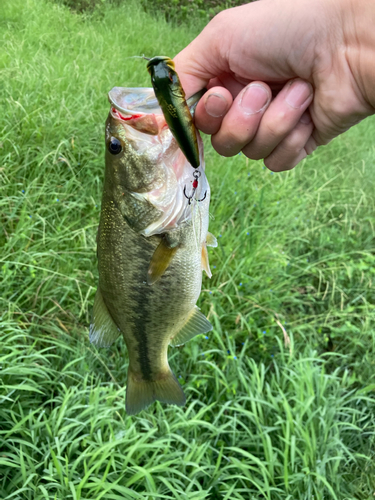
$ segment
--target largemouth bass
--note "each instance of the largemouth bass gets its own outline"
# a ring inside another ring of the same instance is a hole
[[[97,239],[99,283],[95,298],[89,341],[100,347],[109,347],[122,333],[129,353],[129,363],[126,396],[126,409],[128,414],[135,414],[156,400],[170,404],[185,405],[183,390],[169,367],[167,353],[168,345],[181,345],[196,335],[210,331],[213,327],[195,305],[200,293],[203,269],[211,276],[206,245],[217,246],[216,239],[208,232],[210,189],[204,172],[203,145],[198,134],[200,157],[199,175],[193,170],[170,132],[152,89],[129,89],[116,87],[109,92],[111,107],[105,128],[106,163],[100,222]],[[187,199],[186,191],[194,193],[193,199]]]

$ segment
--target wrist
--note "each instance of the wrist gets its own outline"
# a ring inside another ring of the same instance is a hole
[[[363,99],[370,108],[370,112],[375,113],[375,11],[374,0],[343,0],[345,11],[343,14],[343,20],[347,62],[351,70],[354,79]]]

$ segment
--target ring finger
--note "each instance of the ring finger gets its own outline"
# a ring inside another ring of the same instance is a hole
[[[307,146],[314,127],[309,113],[307,110],[302,116],[300,120],[296,126],[272,152],[269,156],[265,158],[264,163],[266,167],[275,172],[292,169],[296,165],[310,153],[309,149]]]

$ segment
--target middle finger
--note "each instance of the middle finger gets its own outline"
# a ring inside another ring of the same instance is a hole
[[[271,154],[271,153],[296,126],[304,112],[310,104],[313,98],[313,90],[311,84],[301,79],[296,79],[287,83],[284,87],[271,103],[265,112],[255,136],[242,150],[245,155],[252,159],[257,160],[265,158]]]

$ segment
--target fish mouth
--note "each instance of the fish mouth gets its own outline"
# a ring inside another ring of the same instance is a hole
[[[123,116],[138,114],[154,114],[161,115],[162,111],[155,96],[153,89],[145,87],[135,88],[114,87],[108,94],[108,98],[112,108],[114,108]]]
[[[166,125],[164,116],[156,98],[152,88],[129,88],[115,87],[108,93],[108,98],[111,105],[110,114],[112,118],[141,132],[148,135],[157,135],[162,128]]]
[[[163,114],[156,97],[153,88],[147,87],[128,88],[120,87],[113,87],[108,94],[108,98],[112,108],[114,108],[123,116],[127,116],[137,114],[148,114],[163,115]],[[193,115],[196,104],[206,91],[206,89],[203,89],[187,99],[187,103]]]
[[[156,136],[162,128],[166,126],[165,120],[163,114],[147,113],[142,112],[140,113],[138,109],[131,112],[126,112],[122,109],[120,110],[111,103],[110,116],[115,120],[120,122],[124,125],[130,126],[133,129],[145,134]],[[142,139],[138,136],[138,140]]]

